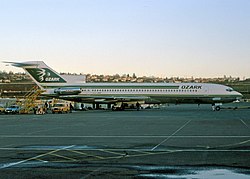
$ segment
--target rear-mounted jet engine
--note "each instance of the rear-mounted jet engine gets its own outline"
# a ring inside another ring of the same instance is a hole
[[[59,95],[76,95],[80,93],[81,93],[81,88],[58,88],[54,90],[54,94],[55,93]]]

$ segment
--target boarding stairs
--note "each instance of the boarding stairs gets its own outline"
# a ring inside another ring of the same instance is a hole
[[[19,105],[21,108],[22,109],[18,112],[21,114],[27,114],[35,108],[37,104],[36,103],[37,98],[38,98],[43,91],[39,87],[35,86],[34,87],[29,90],[31,91],[29,91],[24,95],[23,100],[21,100],[19,101]]]

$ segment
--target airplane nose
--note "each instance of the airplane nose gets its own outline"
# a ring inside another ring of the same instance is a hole
[[[240,93],[238,91],[236,94],[236,99],[239,100],[244,96]]]

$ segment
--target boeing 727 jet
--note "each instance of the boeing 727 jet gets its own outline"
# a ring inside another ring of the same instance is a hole
[[[30,61],[21,63],[15,62],[7,62],[12,64],[12,66],[23,68],[31,77],[39,87],[45,91],[42,95],[66,100],[78,102],[102,104],[129,103],[133,102],[136,103],[139,101],[148,104],[156,104],[173,103],[177,104],[182,103],[211,104],[215,107],[216,110],[220,110],[220,104],[232,102],[242,98],[242,94],[225,85],[206,83],[83,83],[68,80],[64,77],[49,67],[42,61]]]

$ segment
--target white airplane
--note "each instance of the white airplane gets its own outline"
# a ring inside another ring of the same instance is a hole
[[[220,105],[238,100],[242,98],[242,94],[225,85],[206,83],[85,83],[67,80],[67,79],[49,67],[42,61],[30,61],[21,63],[15,62],[6,62],[16,67],[20,67],[24,69],[41,89],[45,90],[42,95],[71,101],[98,104],[133,103],[142,102],[146,104],[154,104],[173,103],[177,104],[182,103],[211,104],[216,111],[221,110]]]

